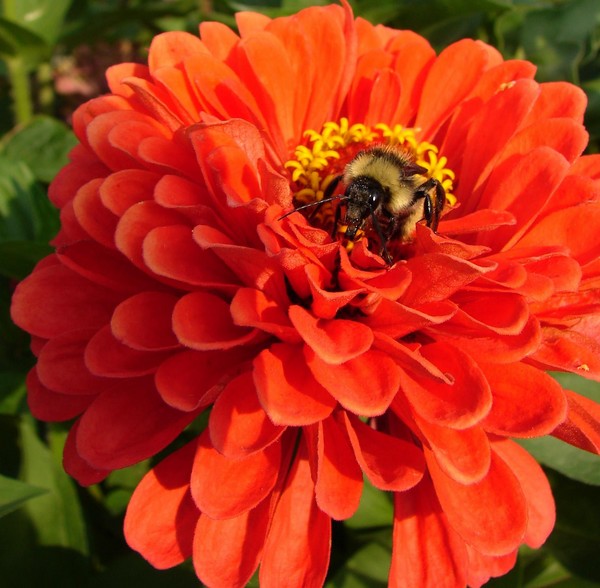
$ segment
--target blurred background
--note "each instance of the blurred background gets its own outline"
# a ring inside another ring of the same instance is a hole
[[[9,315],[10,296],[17,282],[28,274],[35,263],[51,251],[48,242],[58,229],[58,215],[46,197],[49,182],[67,161],[67,153],[76,142],[69,125],[75,107],[107,90],[103,71],[112,64],[127,61],[145,62],[147,48],[154,34],[171,29],[197,33],[200,20],[217,20],[235,28],[234,12],[251,9],[273,17],[288,14],[317,3],[300,0],[233,2],[213,0],[0,0],[0,586],[11,588],[50,587],[193,587],[199,585],[190,563],[173,570],[157,572],[127,548],[122,536],[122,519],[131,491],[151,465],[150,461],[112,474],[103,484],[81,489],[62,471],[61,454],[68,426],[39,423],[28,413],[24,377],[33,363],[27,336],[12,325]],[[590,135],[589,154],[600,150],[600,0],[354,0],[354,13],[371,21],[421,33],[439,51],[453,41],[466,37],[482,39],[500,50],[505,58],[528,59],[538,66],[537,81],[565,80],[580,86],[589,97],[586,125]],[[523,442],[547,470],[557,502],[558,518],[556,528],[545,547],[538,551],[522,550],[517,567],[507,577],[489,582],[489,587],[534,588],[588,588],[600,587],[600,460],[553,439]],[[348,588],[385,587],[391,549],[392,506],[389,497],[367,485],[358,514],[344,523],[334,523],[334,547],[327,586]],[[600,401],[600,386],[573,376],[556,375],[563,385]]]

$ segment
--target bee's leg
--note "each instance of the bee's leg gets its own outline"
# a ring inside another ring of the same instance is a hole
[[[388,222],[386,224],[385,231],[383,230],[381,225],[374,212],[371,213],[372,223],[374,229],[379,239],[381,248],[381,255],[386,263],[391,266],[393,264],[393,260],[387,249],[387,244],[396,229],[396,218],[385,211]]]
[[[444,205],[446,196],[444,188],[436,178],[431,178],[419,186],[415,192],[415,199],[424,198],[424,216],[427,226],[431,228],[433,232],[437,231],[440,215]],[[434,189],[434,195],[431,193]]]

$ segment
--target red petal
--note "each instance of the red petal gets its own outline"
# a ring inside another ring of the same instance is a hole
[[[115,310],[111,322],[111,329],[115,337],[129,347],[140,350],[161,350],[174,348],[179,345],[172,328],[172,315],[174,307],[178,297],[166,293],[149,291],[135,295],[121,303]]]
[[[63,467],[68,474],[77,480],[77,482],[83,486],[87,486],[99,483],[103,480],[110,474],[110,470],[102,469],[97,468],[89,464],[86,460],[82,458],[77,449],[77,437],[80,421],[76,421],[71,428],[66,440],[63,452]]]
[[[102,184],[99,191],[101,199],[104,205],[116,215],[120,217],[133,205],[146,200],[151,200],[154,192],[155,186],[160,176],[145,170],[128,169],[114,173],[107,177]]]
[[[306,444],[302,442],[276,508],[268,533],[259,574],[259,583],[264,586],[309,587],[320,587],[324,583],[330,556],[331,540],[331,520],[316,504],[314,496],[315,490],[306,451]]]
[[[356,358],[339,365],[332,365],[322,361],[310,348],[305,347],[304,353],[306,362],[316,380],[345,408],[356,414],[367,416],[377,416],[383,414],[390,404],[400,385],[400,369],[394,361],[385,353],[374,350],[370,350]]]
[[[311,424],[326,418],[336,405],[336,401],[324,387],[320,385],[308,368],[302,353],[302,347],[298,345],[276,344],[263,351],[254,359],[254,379],[259,400],[265,411],[273,422],[280,425],[299,426]]]
[[[451,526],[458,532],[465,541],[478,551],[487,555],[505,555],[517,548],[522,541],[527,528],[527,506],[524,495],[518,480],[507,464],[493,452],[489,472],[481,481],[467,485],[460,484],[448,476],[440,469],[432,455],[426,449],[425,453],[429,470],[438,498]]]
[[[489,412],[492,405],[492,397],[489,386],[477,363],[467,354],[452,346],[442,342],[426,345],[421,348],[421,354],[450,378],[450,384],[420,377],[414,378],[405,372],[401,372],[401,388],[416,413],[422,418],[435,424],[444,425],[458,429],[468,428],[480,422]]]
[[[393,548],[389,584],[390,588],[463,588],[466,584],[467,553],[463,541],[448,523],[435,494],[430,480],[427,476],[419,485],[407,491],[394,493],[394,511]]]
[[[94,375],[124,378],[140,376],[153,373],[162,362],[169,357],[170,351],[141,351],[130,348],[116,339],[112,333],[108,325],[98,331],[90,340],[86,347],[84,358],[87,367]]]
[[[192,545],[196,523],[200,514],[193,502],[189,490],[189,480],[196,444],[195,440],[170,455],[146,474],[135,490],[129,502],[124,522],[124,534],[129,546],[139,552],[156,568],[163,569],[170,568],[182,562],[192,554]]]
[[[57,393],[41,384],[37,375],[37,368],[33,367],[29,372],[26,378],[26,385],[28,393],[27,399],[28,405],[34,417],[41,420],[51,422],[58,422],[70,420],[82,413],[94,399],[94,395],[79,395],[63,394]]]
[[[179,299],[174,309],[173,316],[173,329],[180,342],[190,348],[200,350],[226,349],[240,345],[254,338],[254,331],[234,324],[231,315],[229,304],[214,294],[198,291],[186,295]]]
[[[493,442],[493,448],[509,466],[518,478],[526,499],[528,508],[528,519],[527,532],[524,539],[525,543],[533,548],[539,548],[546,541],[554,526],[556,516],[554,501],[549,483],[541,467],[527,451],[515,443],[509,440]]]
[[[467,583],[470,588],[479,588],[484,584],[492,577],[497,577],[502,576],[509,572],[515,565],[517,559],[518,549],[504,556],[488,556],[479,553],[467,544],[468,564],[468,570]]]
[[[12,299],[11,316],[16,324],[31,334],[50,339],[66,331],[99,328],[108,322],[115,306],[120,300],[121,296],[79,276],[74,272],[59,264],[56,264],[37,269],[29,276],[18,284]]]
[[[185,411],[191,411],[207,406],[214,401],[228,381],[241,371],[253,353],[244,347],[229,350],[200,352],[194,351],[184,351],[172,356],[161,364],[156,373],[155,380],[158,392],[166,403],[175,408]]]
[[[233,320],[236,325],[256,328],[274,335],[279,339],[286,342],[296,343],[302,340],[292,325],[285,311],[273,300],[267,297],[262,291],[248,288],[240,288],[235,295],[231,303],[231,313]]]
[[[84,350],[90,338],[96,332],[92,330],[81,330],[65,333],[48,341],[41,350],[38,357],[37,373],[42,384],[62,394],[81,394],[85,395],[98,393],[106,389],[108,385],[113,383],[109,380],[93,375],[84,363]]]
[[[336,419],[328,418],[319,423],[317,437],[315,498],[320,509],[336,520],[341,520],[351,517],[355,512],[359,505],[363,484],[362,472],[356,460],[352,446],[344,427],[340,426]]]
[[[492,409],[483,424],[486,430],[501,435],[519,437],[536,437],[551,433],[558,425],[564,421],[567,413],[567,402],[561,386],[552,378],[538,369],[521,363],[505,365],[479,363],[492,389],[493,401]]]
[[[118,218],[114,213],[107,209],[101,200],[99,192],[99,188],[103,182],[102,178],[97,178],[87,183],[78,190],[73,201],[73,209],[78,222],[85,231],[96,241],[108,248],[114,248],[114,232],[117,224]]]
[[[174,410],[166,405],[158,395],[150,378],[124,379],[110,390],[99,395],[82,416],[77,437],[77,450],[82,457],[95,467],[105,469],[118,469],[131,465],[156,454],[174,440],[196,415]]]
[[[228,458],[238,459],[263,449],[277,439],[285,429],[272,423],[259,403],[251,372],[246,372],[228,383],[215,402],[210,414],[209,427],[211,441],[216,450]]]
[[[422,479],[425,468],[425,464],[422,452],[414,444],[373,429],[352,415],[344,414],[346,427],[351,442],[358,462],[372,484],[381,490],[398,491],[404,491],[413,487]]]
[[[269,501],[264,501],[255,508],[238,516],[232,518],[216,520],[202,513],[196,527],[193,558],[194,567],[200,580],[212,588],[240,588],[245,587],[258,566],[270,518]]]
[[[358,357],[369,349],[373,342],[373,333],[370,328],[355,321],[340,319],[325,320],[317,318],[300,306],[292,305],[289,309],[289,317],[299,333],[310,348],[315,352],[318,357],[329,364],[338,365]]]
[[[568,413],[566,421],[558,426],[552,433],[552,435],[572,445],[593,453],[600,454],[600,408],[597,403],[572,391],[567,390],[565,391],[568,402]]]
[[[281,444],[276,442],[259,451],[239,459],[231,459],[222,455],[212,445],[207,430],[200,436],[191,477],[191,487],[194,500],[199,509],[212,518],[219,519],[236,517],[254,508],[271,492],[278,478],[281,456]]]

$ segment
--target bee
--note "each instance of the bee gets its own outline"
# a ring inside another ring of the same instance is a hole
[[[375,146],[359,152],[346,166],[343,173],[333,179],[326,189],[322,200],[303,205],[284,215],[281,219],[298,210],[316,206],[313,216],[322,204],[336,200],[343,201],[344,207],[337,205],[332,238],[336,237],[340,224],[346,227],[342,237],[353,244],[369,227],[377,235],[380,247],[379,253],[388,265],[393,265],[393,260],[388,250],[388,243],[394,239],[406,241],[411,237],[418,222],[425,218],[426,225],[436,232],[446,196],[442,184],[436,179],[422,177],[428,171],[414,162],[408,154],[390,146]],[[340,182],[346,187],[343,194],[333,195]],[[342,221],[341,217],[343,207],[345,211]]]

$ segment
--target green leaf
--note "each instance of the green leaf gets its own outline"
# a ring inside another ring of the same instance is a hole
[[[40,488],[9,478],[0,475],[0,518],[16,509],[32,498],[48,492],[44,489]]]
[[[363,491],[357,512],[350,518],[343,523],[351,529],[367,529],[379,527],[387,527],[391,526],[393,518],[393,505],[388,494],[373,487],[365,478]]]
[[[36,181],[33,174],[27,165],[21,161],[15,162],[4,156],[0,156],[0,241],[33,241],[45,243],[55,235],[59,227],[58,212],[49,201],[44,191]]]
[[[15,23],[5,18],[0,17],[0,58],[3,57],[8,61],[17,61],[24,65],[27,69],[33,69],[37,64],[46,59],[50,52],[50,48],[42,37]]]
[[[572,446],[558,439],[550,437],[531,439],[519,439],[518,443],[534,456],[536,460],[570,478],[587,484],[600,485],[600,457]]]
[[[65,16],[73,0],[19,0],[11,4],[11,13],[5,16],[22,27],[43,38],[51,45],[55,43],[59,37]]]
[[[61,168],[68,163],[68,153],[77,143],[77,139],[71,130],[63,123],[53,118],[45,116],[38,116],[29,123],[11,134],[8,138],[4,140],[2,154],[11,161],[17,162],[21,161],[25,163],[33,173],[37,180],[48,183],[52,180]]]
[[[5,371],[0,371],[0,414],[15,415],[19,413],[22,409],[26,395],[26,388],[24,382],[24,374],[20,372],[7,370]]]
[[[2,549],[0,553],[0,566],[3,584],[12,588],[28,588],[32,586],[83,586],[83,579],[89,572],[87,535],[82,511],[73,482],[64,472],[60,462],[36,434],[32,418],[13,419],[12,435],[8,434],[5,421],[2,433],[2,462],[9,455],[21,481],[46,490],[46,494],[27,502],[19,509],[0,519],[0,535],[2,539]],[[56,433],[54,427],[46,430],[49,443],[62,442],[64,435]]]
[[[22,279],[28,275],[38,261],[52,252],[52,248],[46,243],[42,243],[30,241],[8,241],[4,242],[0,242],[0,275],[18,280]]]
[[[391,553],[390,548],[373,540],[347,558],[345,565],[326,583],[326,588],[385,588],[387,584],[390,565]]]
[[[600,568],[597,561],[600,550],[600,488],[579,483],[558,474],[551,474],[550,479],[557,506],[557,520],[555,528],[546,544],[547,549],[568,569],[579,576],[591,581],[600,582]]]

